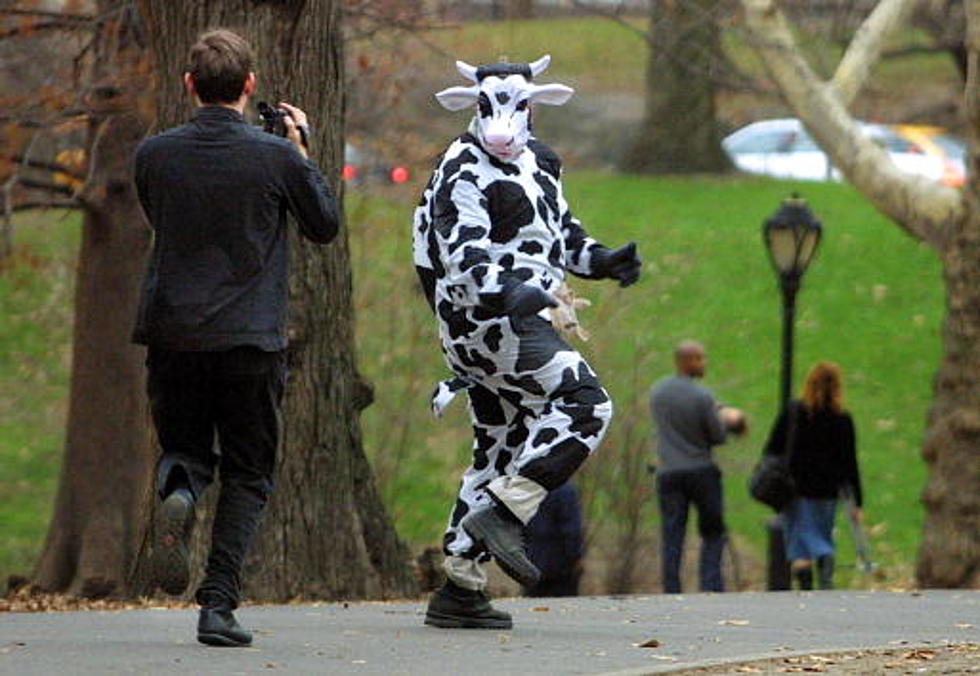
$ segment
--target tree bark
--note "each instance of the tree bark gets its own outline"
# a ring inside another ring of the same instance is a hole
[[[35,573],[35,582],[44,590],[94,596],[125,595],[127,578],[143,530],[141,508],[154,458],[145,409],[144,350],[131,342],[131,332],[149,239],[131,177],[131,156],[147,125],[118,87],[103,87],[103,82],[118,82],[120,65],[135,69],[139,59],[135,46],[118,43],[126,29],[111,21],[101,27],[94,43],[95,54],[91,83],[94,94],[87,104],[106,111],[92,114],[88,138],[89,177],[79,198],[84,210],[76,286],[73,354],[66,442],[54,513]],[[114,3],[103,2],[98,9],[101,15]]]
[[[716,20],[719,0],[651,0],[648,58],[645,81],[645,114],[634,143],[624,159],[624,169],[641,173],[690,173],[727,171],[731,164],[720,145],[721,133],[716,116],[714,77],[721,51],[720,34]]]
[[[406,596],[417,591],[409,568],[407,548],[398,540],[375,487],[373,475],[362,449],[358,413],[371,402],[371,390],[356,371],[350,261],[346,225],[333,243],[325,247],[306,242],[291,232],[289,377],[284,405],[284,434],[275,476],[276,488],[245,571],[246,594],[256,600],[283,601],[298,597],[330,599]],[[312,127],[312,156],[338,191],[343,141],[343,62],[339,0],[310,0],[304,3],[216,0],[207,3],[141,1],[141,9],[154,44],[159,79],[157,109],[160,128],[183,122],[191,111],[180,84],[184,55],[199,33],[219,25],[243,34],[255,49],[260,100],[292,102],[309,113]],[[205,538],[199,539],[198,557],[206,545]]]
[[[899,171],[882,150],[862,135],[854,119],[847,114],[844,103],[856,94],[879,50],[867,43],[848,50],[847,67],[839,69],[835,81],[843,87],[843,97],[834,84],[820,81],[805,62],[774,0],[742,0],[750,33],[767,68],[791,108],[842,172],[877,208],[916,238],[933,246],[941,258],[946,286],[946,310],[943,333],[943,359],[934,383],[934,395],[922,452],[930,473],[922,496],[926,514],[917,570],[918,583],[926,587],[980,587],[980,432],[980,171],[980,69],[980,0],[966,1],[969,33],[969,73],[966,96],[971,142],[970,177],[965,190],[956,190],[909,176]],[[876,10],[863,29],[881,41],[888,28],[872,25],[884,15]],[[887,0],[888,10],[906,17],[908,0]]]

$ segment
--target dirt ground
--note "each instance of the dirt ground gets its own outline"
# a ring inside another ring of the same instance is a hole
[[[707,675],[755,673],[762,674],[797,673],[864,674],[980,674],[980,644],[949,644],[925,648],[907,648],[897,647],[893,649],[798,656],[724,665],[715,667],[683,670],[671,673],[687,675]]]

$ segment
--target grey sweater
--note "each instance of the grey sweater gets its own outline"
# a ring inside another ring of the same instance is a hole
[[[726,431],[718,414],[716,403],[710,391],[690,378],[678,375],[666,378],[656,383],[651,392],[650,405],[651,413],[657,432],[657,447],[660,460],[659,472],[665,472],[696,469],[713,466],[712,447],[725,441]]]

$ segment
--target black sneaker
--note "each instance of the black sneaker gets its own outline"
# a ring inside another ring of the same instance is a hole
[[[202,607],[200,611],[197,637],[199,642],[207,645],[223,647],[246,647],[252,643],[252,634],[241,627],[238,623],[229,605],[223,604],[219,605]]]
[[[189,490],[179,489],[169,495],[161,504],[156,514],[155,533],[156,537],[151,560],[151,568],[153,579],[167,594],[180,595],[186,590],[190,580],[188,539],[194,520],[194,502]]]
[[[465,589],[447,580],[445,584],[433,593],[429,601],[424,622],[427,625],[444,628],[512,629],[512,619],[510,614],[493,608],[485,592]]]
[[[515,517],[506,512],[504,508],[496,506],[471,513],[462,520],[461,526],[477,544],[482,544],[493,556],[503,571],[524,587],[533,587],[540,580],[540,572],[527,555],[523,540],[523,524]]]

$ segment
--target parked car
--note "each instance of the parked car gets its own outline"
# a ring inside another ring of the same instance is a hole
[[[342,173],[343,180],[354,185],[372,181],[399,184],[407,182],[410,177],[409,171],[405,166],[387,163],[379,156],[347,142],[344,149],[344,165]]]
[[[825,153],[820,149],[799,120],[794,118],[783,118],[752,123],[727,136],[721,144],[738,169],[745,172],[789,179],[828,181],[842,181],[840,171],[834,167]],[[965,174],[965,149],[962,143],[939,128],[904,125],[889,125],[861,123],[862,131],[885,149],[898,167],[904,171],[951,185],[962,185]]]

